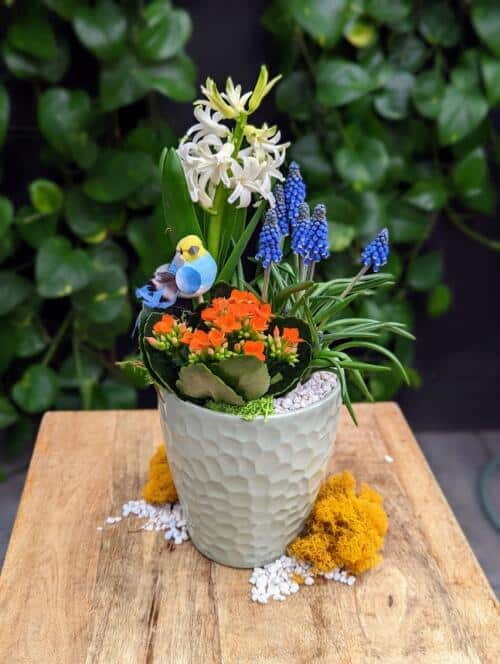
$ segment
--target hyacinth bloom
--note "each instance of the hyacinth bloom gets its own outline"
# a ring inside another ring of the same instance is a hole
[[[361,254],[361,261],[366,268],[372,267],[374,272],[378,272],[382,266],[386,265],[390,252],[388,228],[383,228],[378,234],[374,240],[367,245]]]
[[[291,231],[293,231],[297,222],[300,204],[305,201],[306,193],[306,187],[301,174],[299,166],[295,161],[292,161],[289,167],[288,174],[285,180],[284,189],[284,193],[287,210],[288,220]]]

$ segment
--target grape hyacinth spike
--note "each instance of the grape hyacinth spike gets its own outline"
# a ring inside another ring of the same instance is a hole
[[[296,225],[292,233],[291,249],[296,254],[303,257],[305,256],[305,252],[306,240],[309,234],[310,218],[310,209],[308,204],[304,202],[300,204]]]
[[[384,228],[379,233],[375,239],[367,245],[361,254],[361,261],[365,267],[372,267],[374,272],[378,272],[380,268],[387,264],[390,251],[389,242],[389,236],[388,229]]]
[[[317,204],[314,209],[309,227],[308,234],[306,241],[306,249],[305,264],[309,266],[324,259],[328,258],[330,254],[329,249],[329,233],[328,222],[326,216],[326,208],[324,204]]]
[[[267,302],[267,295],[269,284],[270,272],[272,263],[279,263],[282,259],[283,255],[282,250],[282,238],[275,209],[269,209],[266,213],[259,236],[258,245],[258,251],[255,257],[262,265],[264,269],[264,273],[262,289],[262,299]]]
[[[299,165],[293,160],[289,167],[288,174],[285,180],[284,187],[284,193],[290,230],[293,231],[297,222],[300,204],[305,201],[306,193],[306,187],[302,178]]]
[[[281,183],[277,183],[273,189],[273,193],[275,200],[275,210],[277,215],[278,223],[282,236],[285,237],[289,235],[289,226],[287,213],[287,209],[285,201],[285,195],[283,187]]]

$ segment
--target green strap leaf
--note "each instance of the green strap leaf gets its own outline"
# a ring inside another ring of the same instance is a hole
[[[230,281],[239,261],[259,222],[265,207],[264,201],[262,201],[252,217],[250,221],[234,246],[232,251],[229,257],[219,272],[217,279],[217,282],[224,281],[228,282]]]
[[[200,226],[194,205],[190,197],[183,169],[176,150],[172,148],[165,148],[160,158],[160,164],[161,184],[164,214],[168,230],[175,245],[183,237],[190,234],[198,235],[204,242],[205,239]]]

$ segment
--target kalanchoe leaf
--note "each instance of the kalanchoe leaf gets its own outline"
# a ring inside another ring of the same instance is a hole
[[[386,265],[390,253],[389,240],[389,233],[387,228],[383,228],[379,233],[375,239],[366,246],[361,255],[361,261],[365,267],[372,267],[374,272],[378,272],[382,266]]]
[[[311,362],[312,356],[312,334],[311,329],[307,323],[301,319],[293,317],[276,317],[271,322],[269,330],[271,334],[276,325],[281,332],[284,328],[297,328],[303,341],[299,343],[297,351],[298,359],[297,363],[292,366],[287,361],[276,361],[270,362],[268,366],[271,379],[271,384],[267,394],[277,396],[288,393],[301,379]]]
[[[200,363],[196,363],[182,367],[179,373],[179,378],[176,383],[176,387],[180,394],[195,400],[202,400],[211,399],[216,402],[220,401],[234,405],[243,405],[244,401],[242,397],[217,376],[205,365]]]
[[[271,263],[279,263],[282,259],[283,255],[281,245],[281,234],[276,213],[274,209],[270,209],[266,214],[259,237],[258,250],[255,258],[262,263],[263,268],[268,268]]]
[[[288,175],[287,175],[284,186],[284,191],[285,201],[287,208],[288,219],[290,228],[293,232],[298,217],[300,204],[305,201],[306,193],[306,187],[301,174],[299,165],[294,161],[292,161],[289,167]]]
[[[278,182],[274,187],[273,192],[275,200],[275,209],[277,217],[280,230],[283,237],[289,236],[289,226],[286,203],[285,202],[285,195],[283,186]]]
[[[269,388],[270,384],[270,377],[266,364],[255,357],[249,356],[236,356],[221,361],[211,367],[213,372],[247,401],[259,398],[265,394]]]

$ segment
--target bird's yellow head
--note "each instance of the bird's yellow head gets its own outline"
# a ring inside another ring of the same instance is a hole
[[[188,235],[181,239],[176,246],[176,250],[183,260],[187,262],[193,261],[207,253],[207,251],[204,247],[201,239],[195,235]]]

